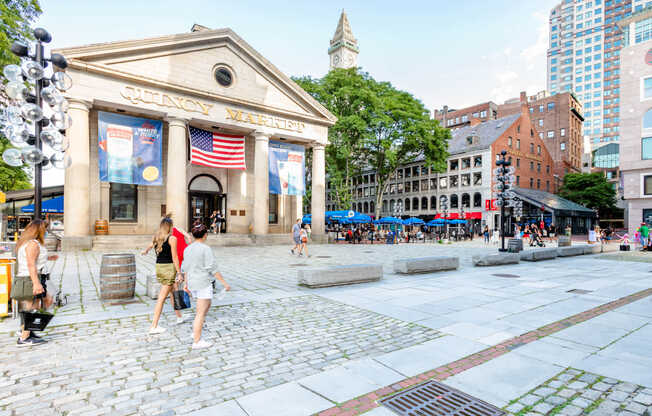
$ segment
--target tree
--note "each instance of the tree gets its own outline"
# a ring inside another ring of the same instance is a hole
[[[373,100],[373,93],[368,87],[368,76],[359,73],[355,67],[350,69],[335,69],[331,71],[322,79],[314,79],[310,77],[300,77],[294,79],[299,85],[336,116],[339,120],[329,130],[329,140],[330,144],[326,149],[326,171],[330,187],[331,197],[340,209],[347,209],[351,207],[352,199],[352,178],[358,174],[363,166],[362,149],[364,136],[368,133],[368,124],[365,111]]]
[[[38,0],[1,0],[0,5],[0,69],[9,64],[19,64],[19,58],[10,51],[11,44],[15,41],[26,41],[33,38],[31,24],[41,13],[41,9]],[[23,167],[11,167],[0,159],[0,189],[6,191],[31,188],[30,175]],[[0,154],[8,148],[13,147],[0,129]],[[4,94],[4,90],[0,88],[0,108],[8,105],[8,97]],[[0,75],[1,84],[7,83],[4,77]]]
[[[329,145],[326,150],[326,169],[333,198],[341,209],[350,208],[352,199],[352,179],[364,169],[375,171],[377,175],[375,213],[376,217],[380,216],[383,197],[390,179],[396,172],[399,166],[412,162],[420,157],[424,157],[426,164],[438,171],[444,171],[447,155],[447,142],[450,137],[449,131],[430,118],[429,112],[421,102],[408,93],[396,89],[389,83],[376,81],[370,75],[353,69],[333,69],[320,81],[308,77],[295,79],[305,90],[338,117],[337,123],[329,129]]]
[[[602,173],[597,172],[595,173],[569,173],[565,175],[563,184],[559,192],[560,196],[567,199],[592,209],[598,209],[602,215],[612,211],[615,207],[616,201],[616,192],[612,184],[610,184]]]

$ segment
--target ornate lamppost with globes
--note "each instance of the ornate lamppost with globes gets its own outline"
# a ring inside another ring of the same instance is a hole
[[[403,213],[403,205],[401,200],[399,199],[396,204],[394,208],[394,217],[400,219]],[[398,239],[399,224],[394,224],[395,228],[394,235],[394,244],[396,244]]]
[[[63,55],[54,53],[48,56],[43,45],[53,40],[51,36],[44,28],[36,28],[33,33],[36,41],[29,45],[19,42],[14,42],[10,50],[21,59],[21,65],[10,64],[4,67],[3,74],[9,82],[3,87],[10,100],[0,108],[0,124],[3,128],[3,133],[16,148],[10,148],[4,151],[2,155],[4,162],[13,167],[34,166],[34,219],[41,219],[42,189],[42,171],[53,167],[63,169],[71,166],[71,158],[64,153],[69,148],[69,143],[64,134],[71,124],[71,118],[67,113],[69,105],[61,93],[72,87],[72,80],[69,75],[61,71],[67,67],[67,62]],[[50,63],[59,69],[50,76],[46,75]],[[47,145],[51,151],[44,152],[43,144]]]
[[[504,149],[501,153],[501,157],[495,163],[497,167],[494,171],[497,183],[495,184],[494,189],[497,193],[496,205],[501,208],[500,221],[501,243],[501,247],[498,251],[503,252],[508,251],[505,247],[505,208],[511,203],[511,199],[515,197],[515,194],[510,190],[515,182],[515,178],[513,174],[515,170],[511,165],[510,161],[505,158],[507,153]]]
[[[440,208],[444,213],[445,228],[445,232],[444,234],[445,238],[448,238],[448,224],[447,220],[448,208],[448,197],[445,195],[441,195],[440,198]]]

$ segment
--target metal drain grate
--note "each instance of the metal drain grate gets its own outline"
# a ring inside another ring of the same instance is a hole
[[[585,294],[587,294],[593,292],[592,290],[576,289],[571,289],[573,290],[568,290],[567,293]]]
[[[307,264],[291,264],[288,266],[293,267],[298,267],[307,266]]]
[[[402,416],[498,416],[505,415],[505,412],[487,403],[462,392],[435,381],[430,381],[399,393],[381,401],[381,404]]]
[[[327,256],[324,255],[320,256],[316,256],[316,258],[321,258],[324,259],[333,257],[331,256]]]
[[[509,274],[497,273],[499,274],[492,274],[492,276],[507,278],[517,278],[521,277],[519,275]]]

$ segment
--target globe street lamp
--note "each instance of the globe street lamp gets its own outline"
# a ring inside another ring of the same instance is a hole
[[[14,42],[10,50],[21,59],[21,65],[10,64],[4,67],[3,73],[9,82],[3,87],[10,100],[9,104],[0,109],[0,122],[4,134],[15,147],[3,151],[2,158],[9,166],[18,167],[25,165],[34,166],[34,219],[40,219],[42,208],[42,171],[52,167],[65,169],[71,165],[71,159],[63,153],[67,150],[69,143],[64,134],[71,124],[71,119],[67,112],[69,105],[61,93],[72,87],[72,79],[63,71],[67,66],[67,60],[61,55],[56,53],[46,57],[43,44],[52,41],[51,35],[44,28],[36,28],[33,33],[36,40],[32,48],[20,42]],[[49,77],[46,74],[46,69],[50,62],[60,70]],[[54,153],[47,155],[42,151],[44,142]]]
[[[394,217],[399,218],[399,220],[403,213],[403,205],[401,200],[398,200],[394,208]],[[399,224],[395,224],[394,240],[394,244],[396,244],[397,240],[397,236]]]
[[[440,195],[440,209],[444,212],[445,230],[445,237],[448,238],[448,230],[447,213],[448,207],[447,202],[448,204],[448,198],[446,195],[442,195],[441,197]]]
[[[510,201],[515,195],[510,189],[512,188],[514,181],[514,168],[510,167],[511,162],[505,158],[507,153],[504,149],[501,153],[501,158],[494,163],[499,167],[493,172],[495,173],[497,182],[494,189],[497,193],[498,198],[496,204],[501,207],[500,221],[501,243],[501,247],[498,251],[503,252],[508,251],[505,247],[505,208]]]

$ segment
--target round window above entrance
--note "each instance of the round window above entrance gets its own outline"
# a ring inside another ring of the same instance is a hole
[[[211,176],[205,175],[199,175],[193,178],[189,186],[189,191],[203,192],[218,193],[222,193],[222,188],[220,183],[216,179]]]
[[[215,78],[219,85],[223,87],[228,87],[232,85],[234,77],[232,71],[228,68],[224,66],[218,66],[215,70],[214,74]]]

